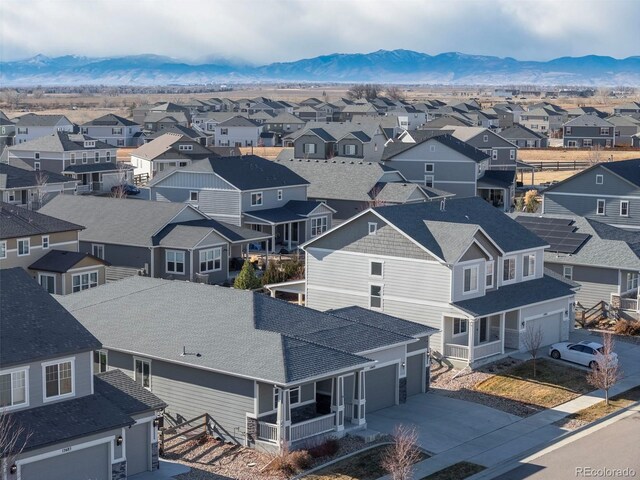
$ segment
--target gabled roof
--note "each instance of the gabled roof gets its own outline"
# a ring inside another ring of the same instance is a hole
[[[616,114],[618,115],[614,115],[606,117],[606,120],[610,123],[614,125],[623,127],[628,126],[635,127],[640,129],[640,120],[637,119],[631,116],[626,115],[622,115]]]
[[[269,239],[271,235],[246,228],[229,224],[211,219],[205,220],[196,220],[169,224],[160,231],[154,238],[154,244],[167,247],[178,248],[192,249],[198,246],[206,237],[212,233],[219,235],[230,243],[243,243],[249,241],[257,241]]]
[[[16,126],[23,127],[38,127],[42,126],[47,127],[55,127],[62,121],[63,123],[72,124],[66,116],[59,114],[49,114],[45,115],[32,113],[29,113],[13,119]]]
[[[382,123],[390,120],[384,117],[367,119],[363,118],[356,121],[336,122],[322,122],[312,121],[307,123],[305,128],[299,130],[288,135],[288,138],[294,140],[303,135],[307,134],[310,130],[321,138],[327,142],[336,142],[351,134],[355,136],[364,143],[370,142],[378,133],[384,133]]]
[[[514,125],[505,129],[500,131],[500,136],[510,141],[520,139],[544,139],[548,137],[538,132],[536,132],[520,124],[514,124]]]
[[[59,273],[66,273],[81,261],[88,258],[94,261],[95,263],[105,265],[111,265],[104,260],[87,253],[81,252],[66,251],[58,250],[52,250],[29,266],[29,269],[33,270],[54,272]]]
[[[67,183],[74,182],[74,180],[60,174],[52,172],[28,170],[0,162],[0,190],[7,190],[31,187],[37,187],[41,181],[45,181],[47,185]]]
[[[516,169],[511,170],[486,170],[483,176],[477,180],[477,188],[499,188],[508,189],[515,183]]]
[[[195,156],[208,156],[212,152],[196,141],[189,137],[180,133],[163,133],[163,134],[144,144],[131,152],[131,155],[150,161],[151,161],[164,155],[171,156],[171,158],[191,158]],[[179,143],[184,143],[192,146],[192,151],[180,150],[174,146]]]
[[[0,269],[0,333],[0,370],[18,364],[24,364],[100,348],[102,344],[26,272],[21,268]]]
[[[245,212],[244,215],[270,223],[275,224],[301,220],[307,217],[323,203],[316,201],[310,201],[289,200],[283,207]],[[331,208],[329,207],[325,205],[326,208]]]
[[[122,411],[129,415],[133,415],[165,408],[167,404],[147,389],[138,384],[130,377],[120,370],[115,369],[105,372],[96,374],[94,378],[94,387],[96,393],[108,399]]]
[[[57,131],[52,134],[41,137],[9,147],[9,151],[30,151],[51,152],[84,151],[90,151],[104,149],[115,150],[116,147],[95,139],[86,135],[72,134],[62,131]],[[94,147],[85,147],[85,141],[95,142]]]
[[[590,114],[595,115],[602,118],[606,117],[605,113],[593,107],[587,106],[580,107],[572,108],[567,110],[567,114],[570,116],[579,116],[585,114]]]
[[[415,193],[424,200],[431,200],[453,195],[434,188],[424,187],[414,183],[406,182],[390,182],[379,184],[379,189],[375,189],[371,192],[376,201],[382,204],[400,204],[408,202]]]
[[[403,335],[419,337],[436,333],[439,331],[438,329],[417,323],[397,318],[381,312],[378,312],[356,306],[351,306],[338,309],[330,310],[326,313],[331,313],[332,315],[381,329],[392,331]]]
[[[237,115],[218,124],[217,127],[259,127],[260,125],[254,121],[242,116]]]
[[[147,138],[154,139],[159,137],[167,133],[171,133],[179,135],[185,137],[185,136],[192,140],[196,140],[201,138],[205,136],[204,133],[199,132],[193,129],[194,128],[189,128],[179,124],[175,124],[167,128],[157,131],[147,136]]]
[[[122,169],[127,170],[133,170],[133,166],[125,164],[120,164],[109,162],[104,163],[94,163],[80,164],[70,165],[66,166],[63,172],[76,173],[101,172],[117,172]]]
[[[47,215],[42,209],[38,212],[3,202],[0,202],[0,239],[27,237],[51,233],[69,231],[78,231],[83,229],[84,227],[66,220]],[[71,195],[59,195],[56,197],[76,197]]]
[[[439,117],[429,121],[424,124],[424,128],[439,128],[451,126],[469,126],[473,125],[473,121],[465,116],[461,114],[452,113],[452,114],[443,115]]]
[[[463,141],[458,139],[447,133],[440,135],[434,135],[414,143],[394,142],[386,144],[381,160],[393,160],[393,157],[418,145],[431,141],[437,142],[459,153],[476,162],[481,162],[490,158],[488,155]]]
[[[579,172],[568,178],[550,186],[543,192],[545,194],[549,192],[552,192],[560,186],[571,182],[573,179],[599,168],[604,168],[618,176],[623,180],[637,187],[640,187],[640,158],[632,159],[613,162],[607,162],[599,163]]]
[[[120,116],[110,113],[89,121],[81,125],[86,127],[91,126],[111,126],[115,127],[122,126],[139,126],[138,124],[132,121]]]
[[[481,135],[486,135],[496,137],[498,137],[498,140],[502,140],[508,143],[511,143],[502,136],[502,135],[484,127],[444,127],[443,129],[452,131],[452,135],[456,138],[464,142],[467,142]],[[517,146],[512,144],[514,148]]]
[[[149,111],[145,116],[144,123],[155,123],[163,121],[163,122],[184,123],[189,123],[188,118],[185,112],[181,111]]]
[[[564,126],[577,127],[587,126],[604,127],[613,127],[613,124],[602,118],[594,114],[583,114],[565,123],[564,122]]]

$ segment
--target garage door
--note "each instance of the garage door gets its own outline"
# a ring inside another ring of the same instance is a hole
[[[560,330],[562,318],[562,312],[549,316],[527,321],[527,328],[537,329],[539,326],[543,335],[542,346],[549,345],[560,341]]]
[[[44,479],[51,480],[111,480],[111,468],[109,454],[109,447],[107,442],[96,446],[74,451],[21,466],[21,480],[40,480]]]
[[[424,354],[420,354],[407,357],[407,369],[406,373],[407,377],[407,395],[410,396],[422,393],[423,373],[425,367]]]
[[[397,365],[396,364],[370,370],[366,372],[365,388],[366,392],[366,412],[370,413],[380,409],[395,405],[397,386]]]
[[[150,443],[149,442],[149,423],[141,423],[143,424],[134,425],[131,429],[127,430],[126,437],[126,447],[127,469],[128,475],[132,475],[149,470]]]

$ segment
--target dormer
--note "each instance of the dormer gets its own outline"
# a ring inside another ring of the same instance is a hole
[[[95,148],[96,144],[95,140],[85,140],[84,143],[84,148]]]

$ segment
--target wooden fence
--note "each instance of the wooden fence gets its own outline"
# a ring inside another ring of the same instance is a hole
[[[211,418],[209,414],[204,414],[170,427],[161,429],[159,437],[159,448],[162,456],[166,451],[166,443],[176,439],[182,439],[176,443],[171,443],[170,448],[175,448],[183,444],[206,436],[209,432],[209,424]]]

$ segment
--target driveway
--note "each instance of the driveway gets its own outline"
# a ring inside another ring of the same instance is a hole
[[[640,345],[625,341],[619,340],[615,342],[614,350],[618,355],[620,365],[623,372],[623,376],[626,377],[631,375],[640,374]],[[584,330],[576,330],[570,334],[570,341],[574,342],[585,341],[592,341],[602,343],[602,335]]]
[[[150,472],[144,472],[128,477],[131,480],[173,480],[178,475],[190,472],[191,468],[182,464],[161,459],[160,460],[160,469]]]
[[[384,433],[392,434],[397,425],[415,426],[419,437],[419,442],[422,448],[435,454],[442,452],[513,423],[522,419],[514,415],[479,404],[435,394],[427,393],[409,397],[407,403],[384,409],[367,415],[367,428]]]

